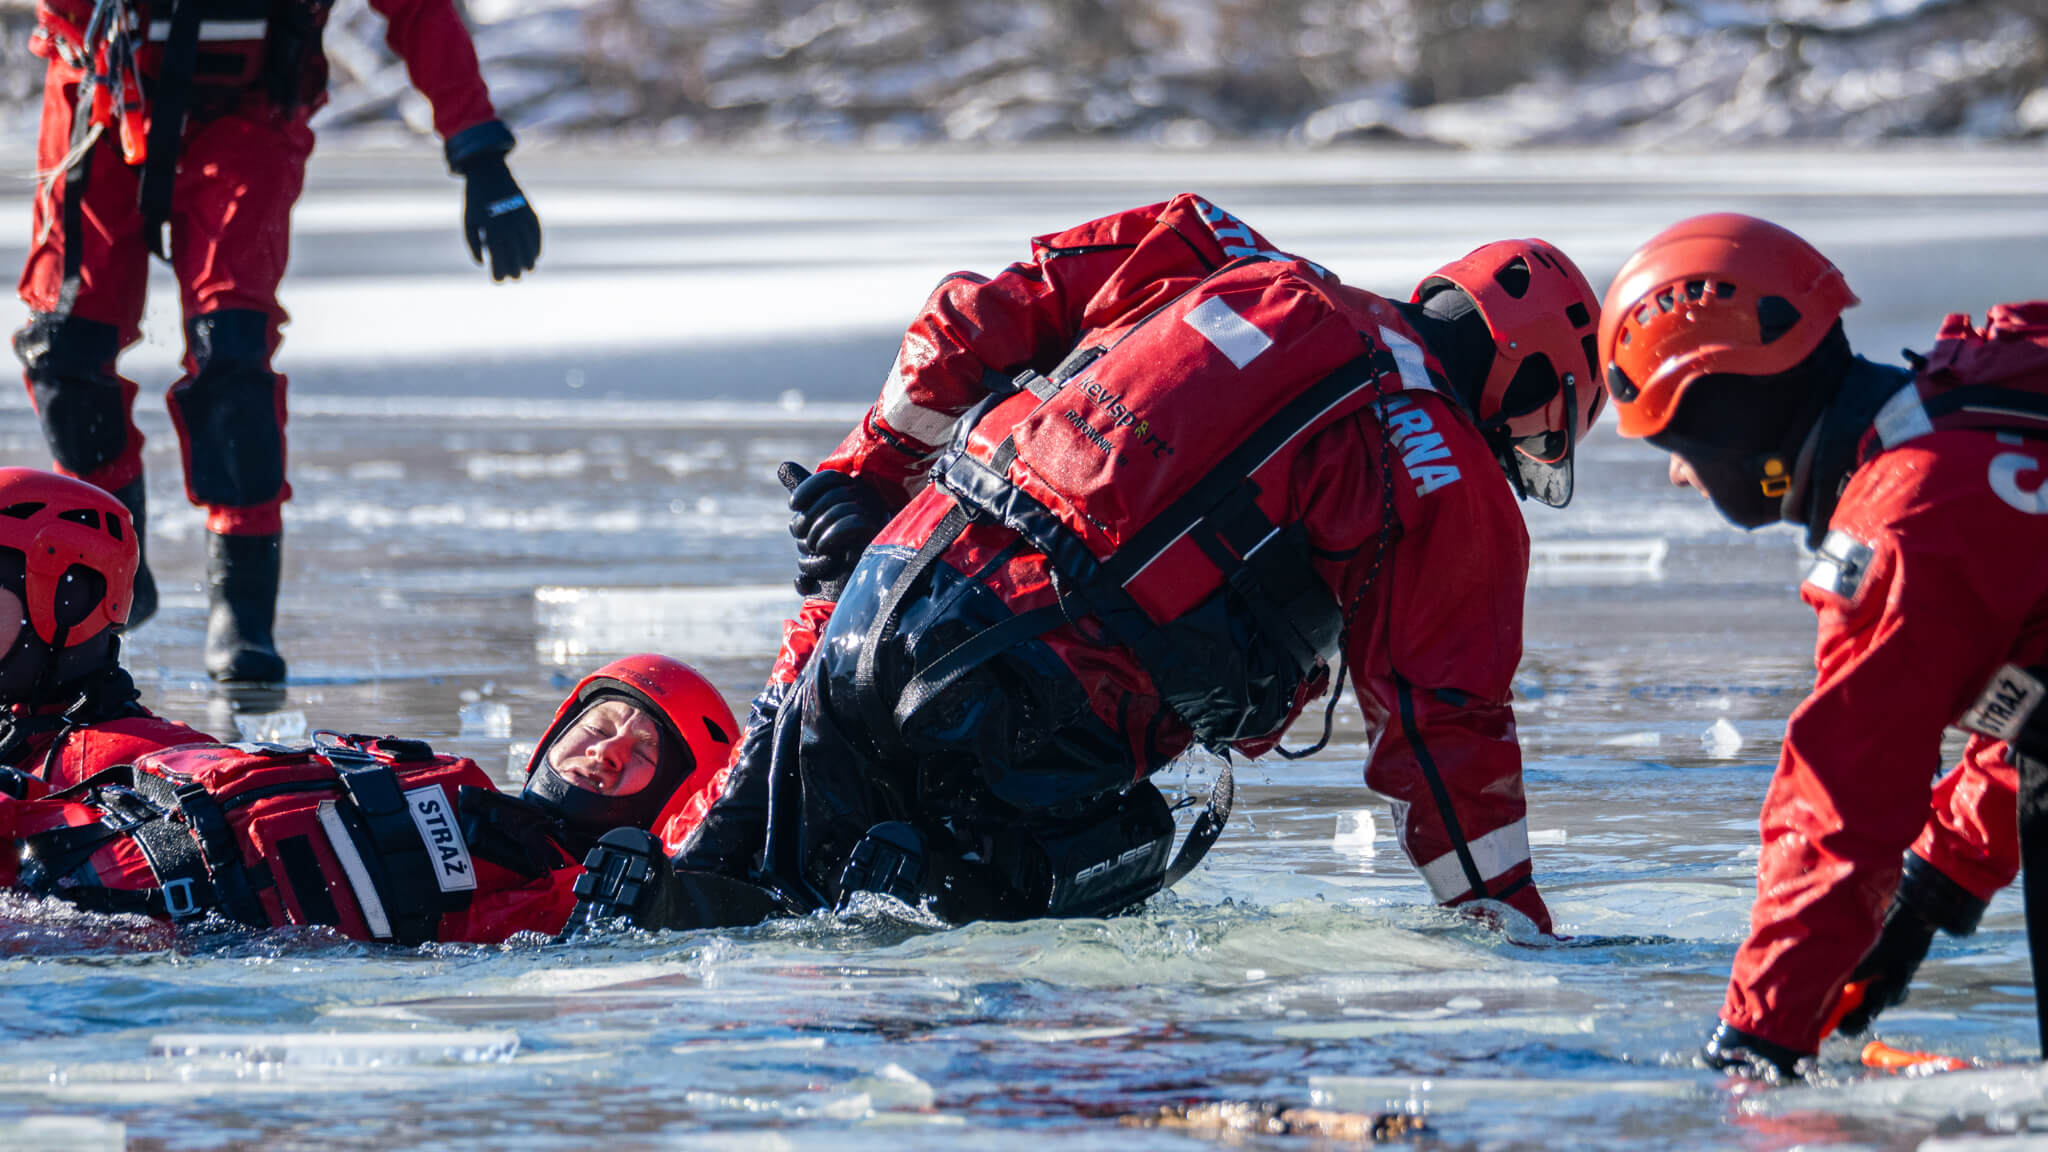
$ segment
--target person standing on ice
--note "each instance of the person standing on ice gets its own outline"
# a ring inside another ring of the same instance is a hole
[[[150,254],[163,258],[177,277],[186,336],[184,376],[169,389],[168,404],[182,449],[187,498],[207,511],[207,670],[216,681],[277,683],[287,674],[272,633],[281,571],[281,505],[292,495],[285,468],[286,381],[271,366],[286,316],[275,295],[287,262],[289,218],[314,140],[308,119],[324,101],[328,71],[320,40],[331,0],[40,0],[31,50],[47,62],[31,245],[19,291],[31,314],[13,342],[56,467],[116,494],[140,527],[146,518],[141,435],[131,416],[139,387],[116,371],[117,356],[138,339]],[[504,163],[514,137],[495,116],[468,32],[451,0],[371,0],[389,24],[387,39],[432,105],[449,166],[467,181],[462,234],[479,262],[488,248],[493,279],[515,278],[533,266],[540,250],[540,224]],[[154,614],[157,590],[144,558],[127,624],[133,628]]]
[[[1280,250],[1224,209],[1187,194],[1035,239],[1032,257],[991,278],[962,273],[943,280],[910,327],[879,401],[813,475],[786,464],[805,602],[750,718],[727,790],[676,859],[686,891],[701,873],[754,876],[794,911],[841,905],[856,891],[884,892],[956,920],[1111,914],[1174,882],[1216,835],[1228,810],[1228,777],[1177,860],[1168,806],[1148,778],[1193,744],[1255,756],[1271,750],[1310,700],[1341,692],[1347,662],[1376,740],[1366,782],[1393,800],[1403,846],[1439,902],[1513,908],[1548,933],[1552,919],[1533,879],[1509,681],[1519,661],[1528,543],[1516,495],[1562,506],[1571,493],[1573,451],[1605,399],[1592,367],[1597,300],[1579,270],[1547,242],[1515,239],[1486,245],[1424,279],[1408,304],[1386,301]],[[599,846],[642,885],[636,921],[689,925],[662,901],[669,865],[642,840]]]
[[[1672,482],[1697,488],[1735,525],[1800,524],[1815,555],[1800,592],[1819,616],[1816,687],[1794,712],[1762,813],[1756,903],[1705,1058],[1713,1067],[1769,1078],[1796,1077],[1833,1027],[1855,1034],[1900,1000],[1937,929],[1964,936],[2019,867],[2013,753],[1976,707],[1988,687],[1993,710],[2022,667],[2048,662],[2048,301],[1998,306],[1980,331],[1965,314],[1948,317],[1931,352],[1908,368],[1878,365],[1853,355],[1839,316],[1858,301],[1837,268],[1799,236],[1764,220],[1724,213],[1686,219],[1654,237],[1627,260],[1605,297],[1599,353],[1623,432],[1670,452]],[[1961,724],[1977,730],[1954,769],[1934,784],[1944,728]]]

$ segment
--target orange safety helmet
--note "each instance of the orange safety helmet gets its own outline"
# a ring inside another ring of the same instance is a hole
[[[1519,490],[1551,505],[1562,506],[1571,496],[1572,459],[1577,444],[1592,427],[1604,403],[1605,389],[1595,361],[1599,297],[1578,267],[1556,247],[1538,238],[1498,240],[1436,270],[1418,284],[1411,301],[1420,303],[1440,285],[1454,285],[1472,298],[1494,342],[1494,356],[1473,413],[1483,430],[1505,434],[1513,449],[1501,461],[1515,469]]]
[[[555,810],[573,828],[594,838],[615,827],[650,828],[657,816],[679,794],[704,788],[726,765],[739,729],[732,712],[713,684],[685,663],[657,654],[640,654],[617,659],[585,677],[563,701],[529,761],[525,795]],[[546,757],[556,741],[593,701],[606,697],[625,699],[641,708],[663,729],[665,747],[656,777],[635,793],[608,797],[576,786],[555,772]]]
[[[53,649],[73,648],[125,623],[129,617],[134,578],[139,562],[139,547],[130,513],[113,495],[83,481],[40,469],[0,467],[0,547],[20,551],[24,565],[23,601],[34,634]],[[59,604],[73,568],[87,569],[104,581],[104,589],[80,620],[59,626]]]
[[[1605,300],[1599,334],[1599,360],[1616,402],[1623,436],[1650,437],[1667,428],[1687,388],[1704,375],[1721,374],[1763,377],[1786,372],[1801,363],[1821,344],[1845,309],[1859,302],[1837,267],[1803,239],[1779,225],[1741,214],[1719,213],[1685,219],[1653,237],[1630,257],[1611,284]]]

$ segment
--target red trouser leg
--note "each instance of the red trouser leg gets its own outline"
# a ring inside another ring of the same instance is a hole
[[[168,400],[185,459],[188,499],[208,510],[207,530],[220,535],[276,536],[281,530],[281,504],[292,495],[284,476],[285,379],[270,369],[286,316],[276,298],[288,257],[290,211],[300,193],[314,138],[303,114],[279,117],[264,100],[251,96],[229,113],[191,122],[185,132],[170,221],[173,268],[179,281],[187,331],[186,376],[174,385]]]
[[[111,136],[96,141],[83,159],[66,170],[63,163],[70,149],[78,73],[58,64],[48,68],[36,164],[48,182],[39,182],[33,208],[31,242],[18,292],[33,314],[13,343],[24,364],[26,383],[59,470],[111,491],[125,486],[141,476],[143,437],[131,418],[138,387],[115,371],[117,353],[139,339],[147,274],[147,252],[136,207],[138,172],[125,164]]]

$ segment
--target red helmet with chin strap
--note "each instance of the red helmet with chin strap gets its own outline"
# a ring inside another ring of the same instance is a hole
[[[1418,284],[1412,299],[1420,303],[1442,284],[1460,289],[1473,299],[1494,343],[1494,356],[1473,414],[1483,429],[1501,429],[1513,446],[1513,461],[1525,491],[1546,503],[1561,504],[1570,497],[1572,457],[1577,444],[1594,425],[1607,394],[1596,365],[1599,298],[1577,266],[1556,247],[1538,238],[1496,240],[1435,271]]]
[[[640,654],[617,659],[585,677],[562,703],[532,755],[527,770],[527,795],[557,810],[572,825],[594,837],[615,827],[631,826],[648,829],[663,808],[681,796],[704,789],[725,766],[739,729],[732,712],[714,686],[687,664],[658,654]],[[628,795],[602,796],[572,784],[549,765],[547,755],[556,741],[595,699],[624,698],[649,714],[663,728],[664,744],[675,744],[673,754],[664,749],[658,774],[648,785]]]
[[[1859,302],[1836,266],[1799,236],[1776,224],[1742,214],[1722,213],[1688,218],[1657,234],[1629,257],[1608,290],[1599,339],[1599,360],[1616,401],[1623,436],[1651,437],[1666,429],[1690,385],[1706,375],[1774,376],[1796,367],[1821,344],[1845,309]]]
[[[130,514],[114,496],[86,482],[50,472],[18,467],[0,469],[0,546],[23,553],[25,577],[22,595],[29,625],[44,643],[59,649],[77,646],[127,622],[139,551]],[[104,582],[104,589],[79,620],[60,626],[60,606],[74,567],[89,570]]]

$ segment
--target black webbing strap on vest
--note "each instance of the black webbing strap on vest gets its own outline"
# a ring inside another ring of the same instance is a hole
[[[223,900],[188,812],[185,820],[174,819],[181,802],[168,780],[121,765],[102,772],[56,797],[86,803],[102,811],[102,818],[94,823],[51,829],[22,838],[23,886],[39,895],[57,894],[98,910],[131,911],[185,920],[217,908],[254,927],[268,924],[254,900],[236,902],[240,915]],[[158,883],[154,889],[130,892],[90,887],[60,887],[59,882],[85,864],[97,850],[125,837],[135,841]],[[242,877],[239,856],[224,865],[238,881]]]
[[[1956,388],[1940,392],[1925,401],[1923,407],[1930,421],[1942,426],[1972,426],[1979,423],[1994,427],[2016,427],[2016,421],[2048,430],[2048,394],[1992,385],[1979,385]]]
[[[393,942],[414,945],[434,939],[442,912],[442,894],[431,855],[408,811],[405,796],[391,767],[372,757],[324,745],[318,751],[334,766],[371,850],[362,854],[391,926]]]
[[[879,679],[879,661],[882,648],[895,638],[909,591],[965,529],[970,520],[967,511],[956,502],[884,594],[861,648],[856,668],[855,685],[857,699],[872,738],[886,747],[900,740],[900,729],[895,721],[895,712],[884,699]]]
[[[183,812],[191,834],[196,840],[219,901],[219,908],[225,915],[247,926],[261,928],[270,926],[270,920],[256,896],[244,865],[239,843],[220,803],[200,784],[195,782],[173,787],[170,781],[159,778],[159,783],[147,786],[169,789],[177,809]]]
[[[139,184],[139,208],[143,218],[145,238],[151,251],[161,259],[169,260],[166,226],[171,216],[173,189],[199,44],[202,0],[170,0],[170,25],[161,62],[150,93],[150,121],[146,141],[146,154]]]

